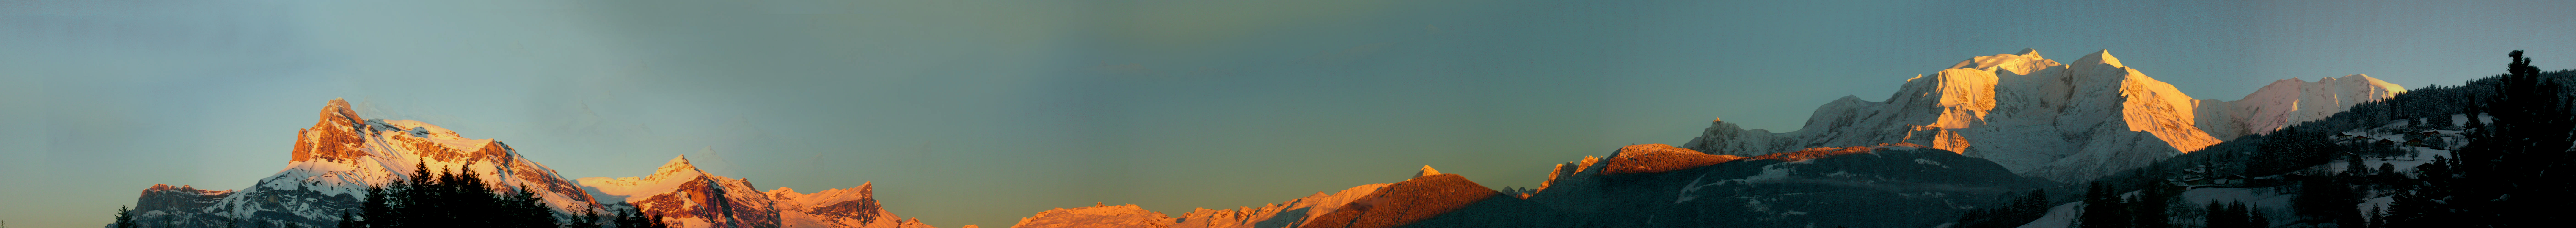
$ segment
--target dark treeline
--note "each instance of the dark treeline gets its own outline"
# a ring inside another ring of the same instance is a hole
[[[641,213],[630,207],[615,207],[609,211],[558,212],[547,206],[543,200],[524,188],[497,188],[475,178],[487,174],[476,171],[469,165],[459,169],[430,174],[428,166],[415,166],[415,171],[407,181],[370,188],[364,204],[353,213],[343,213],[338,227],[347,228],[473,227],[516,228],[561,228],[584,227],[641,228],[668,228],[668,224],[660,223],[660,216]]]
[[[364,203],[357,213],[343,213],[340,227],[351,228],[363,227],[384,228],[407,227],[483,227],[506,228],[550,228],[565,227],[573,224],[559,224],[554,212],[529,191],[518,190],[514,188],[505,190],[516,194],[505,194],[475,177],[484,175],[468,165],[459,170],[449,170],[433,173],[425,165],[417,167],[407,182],[370,188]],[[598,221],[595,217],[584,215],[571,221]]]
[[[2564,174],[2576,173],[2576,156],[2566,156],[2576,124],[2569,109],[2576,106],[2568,91],[2576,91],[2576,70],[2542,72],[2518,51],[2513,51],[2507,74],[2472,80],[2460,86],[2425,86],[2387,99],[2362,103],[2328,118],[2301,123],[2265,134],[2246,135],[2223,143],[2089,182],[2044,189],[2048,193],[2014,198],[2009,204],[1992,206],[1963,215],[1957,227],[2012,227],[2031,222],[2047,212],[2048,206],[2030,206],[2025,200],[2047,205],[2086,201],[2076,222],[2083,227],[2264,227],[2274,225],[2267,217],[2307,224],[2337,224],[2343,227],[2516,227],[2515,218],[2544,218],[2555,210],[2516,209],[2576,203],[2567,197],[2572,189]],[[2298,192],[2288,215],[2260,214],[2261,207],[2234,202],[2197,205],[2180,203],[2179,193],[2201,187],[2288,187]],[[2429,134],[2406,134],[2403,139],[2336,141],[2343,131],[2381,127],[2400,120],[2418,121],[2399,131],[2453,130],[2465,132],[2466,137],[2445,137]],[[2368,166],[2358,162],[2347,163],[2343,172],[2320,172],[2313,168],[2336,161],[2360,161],[2366,158],[2432,160],[2418,167]],[[2460,147],[2451,153],[2460,157],[2427,156],[2400,149],[2408,145],[2437,148]],[[2396,201],[2386,208],[2360,209],[2364,199],[2389,197]],[[2454,114],[2466,114],[2465,122],[2454,122]],[[2493,123],[2476,117],[2492,116]]]

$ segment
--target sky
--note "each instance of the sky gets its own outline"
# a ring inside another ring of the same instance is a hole
[[[2405,1],[2271,2],[2203,1],[1105,1],[535,1],[39,0],[0,2],[0,220],[12,227],[95,227],[153,183],[238,190],[285,167],[296,129],[310,127],[327,99],[347,98],[365,118],[423,120],[474,138],[497,138],[569,178],[642,176],[681,154],[713,174],[806,192],[871,183],[886,209],[937,226],[1003,226],[1050,208],[1131,203],[1175,216],[1193,209],[1256,206],[1366,184],[1400,182],[1424,164],[1494,187],[1537,187],[1554,164],[1607,154],[1621,145],[1686,142],[1714,119],[1783,132],[1797,129],[1816,106],[1846,95],[1883,101],[1902,81],[1967,59],[2033,48],[2063,62],[2100,49],[2198,99],[2236,99],[2273,80],[2367,74],[2408,88],[2452,84],[2502,73],[2507,50],[2527,50],[2542,69],[2576,69],[2576,1],[2409,2]]]

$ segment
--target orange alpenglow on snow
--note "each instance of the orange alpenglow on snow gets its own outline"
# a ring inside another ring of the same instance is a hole
[[[1599,175],[1608,175],[1642,173],[1657,173],[1694,168],[1727,162],[1746,158],[1741,156],[1727,155],[1711,155],[1688,149],[1674,147],[1667,144],[1642,144],[1622,147],[1608,160],[1604,171]]]

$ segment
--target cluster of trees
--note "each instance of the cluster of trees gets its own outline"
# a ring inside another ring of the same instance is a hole
[[[459,170],[449,170],[433,173],[424,165],[416,167],[414,174],[406,182],[370,188],[362,207],[353,213],[343,213],[338,227],[347,228],[452,227],[534,228],[556,228],[566,224],[558,224],[556,214],[531,192],[519,188],[497,189],[476,177],[484,175],[468,165]],[[594,221],[598,219],[587,216],[575,216],[574,221]],[[516,192],[507,194],[498,192]]]
[[[475,178],[486,174],[476,171],[469,165],[458,171],[430,173],[425,165],[416,167],[414,174],[405,182],[370,188],[365,204],[355,213],[343,213],[338,228],[464,227],[521,228],[561,228],[584,227],[635,228],[668,228],[659,215],[642,213],[630,207],[619,207],[605,213],[595,212],[556,213],[525,187],[498,189]]]

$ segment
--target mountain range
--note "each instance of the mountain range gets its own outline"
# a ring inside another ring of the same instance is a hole
[[[1200,208],[1174,216],[1129,204],[1046,209],[1022,220],[1012,227],[1164,227],[1219,228],[1328,227],[1693,227],[1717,225],[1768,227],[1860,226],[1939,226],[1974,208],[2026,190],[2082,182],[2242,138],[2333,115],[2355,105],[2408,92],[2402,87],[2359,74],[2310,82],[2293,78],[2277,81],[2237,100],[2197,99],[2123,64],[2104,50],[2064,63],[2044,58],[2034,49],[2017,53],[1974,57],[1933,73],[1912,77],[1886,100],[1870,102],[1851,95],[1820,106],[1801,130],[1778,133],[1717,121],[1683,145],[1647,144],[1619,147],[1607,157],[1587,157],[1557,165],[1540,188],[1498,190],[1425,166],[1409,178],[1391,183],[1363,185],[1256,207]],[[327,227],[358,208],[369,187],[391,185],[416,173],[485,170],[469,175],[504,194],[534,194],[565,223],[621,208],[659,215],[677,227],[826,227],[929,228],[918,219],[897,217],[872,197],[872,183],[805,194],[786,187],[762,191],[749,180],[709,174],[677,156],[645,176],[566,179],[496,139],[473,139],[422,121],[361,119],[343,99],[328,101],[313,126],[300,131],[286,168],[244,190],[208,190],[158,184],[141,192],[135,222],[205,227],[247,220]]]

